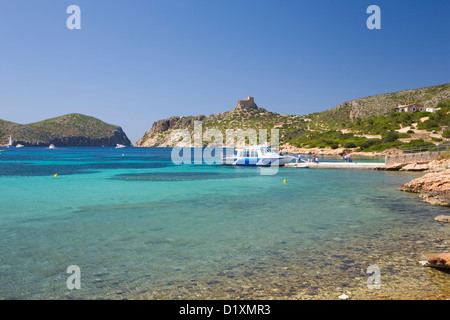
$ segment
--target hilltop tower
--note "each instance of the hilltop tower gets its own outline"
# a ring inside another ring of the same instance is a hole
[[[243,100],[238,100],[238,104],[236,105],[235,109],[254,109],[258,108],[254,101],[254,97],[248,97]]]

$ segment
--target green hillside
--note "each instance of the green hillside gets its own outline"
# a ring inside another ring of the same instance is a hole
[[[397,148],[401,146],[412,146],[438,144],[445,141],[445,133],[450,122],[450,83],[441,85],[378,95],[345,102],[334,108],[318,113],[314,113],[302,116],[298,115],[281,115],[257,106],[251,101],[246,101],[244,106],[237,106],[231,111],[205,116],[173,117],[155,122],[150,130],[137,142],[135,146],[150,147],[171,147],[177,143],[171,140],[171,133],[177,129],[187,129],[192,135],[194,121],[201,120],[203,131],[210,129],[219,129],[225,138],[226,129],[255,129],[258,133],[258,129],[278,129],[280,134],[280,145],[288,144],[295,147],[310,148],[348,148],[360,151],[380,151],[390,148]],[[400,113],[393,110],[398,104],[419,103],[429,107],[438,107],[442,109],[435,113],[424,112],[410,113]],[[409,133],[401,131],[410,126]],[[203,141],[205,145],[210,141]],[[268,136],[270,142],[270,132]]]
[[[9,140],[9,136],[11,136],[15,144],[22,144],[28,146],[35,146],[52,144],[65,146],[100,145],[115,145],[118,143],[128,145],[132,144],[120,127],[106,123],[96,118],[80,114],[73,113],[29,124],[20,124],[3,120],[0,120],[0,144],[6,145]]]

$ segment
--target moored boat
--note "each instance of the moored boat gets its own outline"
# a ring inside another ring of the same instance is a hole
[[[288,163],[295,159],[295,157],[285,154],[286,155],[279,154],[271,150],[270,146],[264,145],[259,145],[255,146],[250,146],[243,148],[235,149],[235,154],[231,156],[224,156],[222,160],[222,165],[250,166],[283,166]]]

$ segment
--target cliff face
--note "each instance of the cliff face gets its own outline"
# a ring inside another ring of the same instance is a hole
[[[121,127],[105,123],[98,119],[80,114],[70,114],[60,117],[49,119],[34,123],[24,125],[6,121],[0,119],[0,144],[6,145],[9,140],[9,136],[12,136],[13,145],[21,144],[25,146],[46,146],[53,144],[56,146],[115,146],[116,144],[131,145],[131,142],[123,131]]]
[[[187,129],[191,131],[193,130],[194,122],[197,121],[202,121],[206,118],[203,114],[199,116],[183,117],[173,117],[168,119],[160,120],[154,122],[151,129],[145,133],[145,134],[141,139],[136,142],[135,146],[140,147],[171,147],[175,145],[171,140],[171,131],[178,129]]]

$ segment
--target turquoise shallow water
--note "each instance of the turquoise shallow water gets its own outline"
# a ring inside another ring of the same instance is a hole
[[[240,168],[205,165],[174,165],[170,160],[170,149],[128,148],[124,149],[102,148],[25,148],[7,151],[0,156],[0,299],[116,299],[128,298],[160,299],[279,298],[284,299],[333,298],[347,291],[354,298],[427,298],[447,294],[450,283],[449,274],[418,266],[417,261],[425,259],[428,253],[448,251],[450,235],[448,226],[434,222],[435,215],[449,214],[449,209],[424,204],[417,195],[396,191],[400,185],[419,175],[413,174],[358,170],[319,170],[280,168],[276,175],[261,175],[259,168]],[[368,265],[379,265],[383,282],[379,290],[368,290],[366,284]],[[66,268],[75,264],[81,268],[81,290],[68,290]]]

